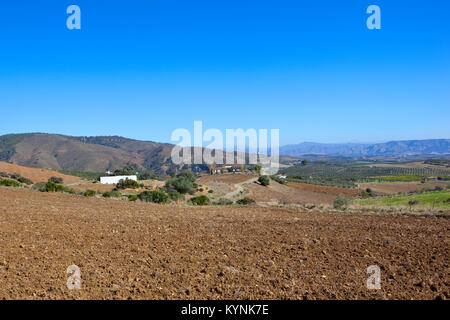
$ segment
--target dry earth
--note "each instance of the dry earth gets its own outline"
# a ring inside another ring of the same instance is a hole
[[[377,216],[331,213],[301,212],[290,210],[253,207],[182,207],[82,197],[73,195],[43,193],[31,190],[0,187],[0,298],[11,299],[245,299],[420,299],[450,298],[449,248],[450,220],[441,218]],[[367,269],[371,264],[381,267],[381,290],[366,289]],[[66,269],[73,264],[81,268],[81,290],[69,290],[66,285],[67,278]]]
[[[31,180],[35,183],[42,182],[47,182],[49,178],[53,176],[60,177],[64,179],[64,184],[72,184],[81,182],[83,179],[76,177],[68,175],[62,174],[56,171],[36,168],[30,168],[4,162],[0,162],[0,172],[5,172],[10,174],[17,173],[24,177],[25,177]]]

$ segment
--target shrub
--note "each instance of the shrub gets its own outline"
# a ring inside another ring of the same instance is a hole
[[[0,172],[0,177],[4,177],[9,178],[9,174],[8,174],[4,172]]]
[[[434,190],[437,191],[441,191],[444,189],[440,186],[435,186]]]
[[[33,183],[34,182],[29,179],[21,176],[21,178],[20,176],[17,180],[22,183],[29,185],[32,185]]]
[[[410,200],[408,203],[409,206],[413,206],[418,204],[419,202],[416,200]]]
[[[40,191],[45,192],[63,192],[64,190],[64,186],[51,182],[47,182],[43,187]]]
[[[125,189],[129,188],[134,189],[139,188],[139,183],[138,185],[137,181],[126,178],[125,180],[121,179],[116,185],[116,189]]]
[[[287,184],[287,183],[286,179],[283,179],[278,177],[274,175],[273,174],[270,178],[275,181],[281,184]]]
[[[75,194],[76,192],[75,190],[69,187],[64,186],[63,189],[63,191],[69,194]]]
[[[107,198],[120,198],[122,196],[121,193],[115,190],[108,192],[104,192],[102,195],[102,197]]]
[[[53,176],[49,178],[48,181],[48,182],[52,182],[58,184],[63,184],[64,180],[62,179],[64,178],[58,177]]]
[[[233,201],[225,198],[220,198],[219,200],[212,204],[217,205],[232,205],[233,203]]]
[[[261,175],[258,179],[258,182],[260,182],[260,184],[264,186],[268,186],[270,183],[270,178],[269,180],[268,176],[264,175],[262,177]]]
[[[254,202],[256,201],[250,198],[246,197],[242,199],[236,201],[237,204],[242,205],[248,205],[256,203]]]
[[[175,191],[180,193],[183,194],[193,191],[194,187],[194,183],[190,180],[184,177],[177,177],[175,178],[169,179],[166,183],[166,188],[170,191]]]
[[[214,193],[214,190],[208,190],[208,193]]]
[[[138,198],[138,196],[133,194],[134,195],[127,195],[128,200],[131,201],[136,201]]]
[[[138,195],[138,197],[141,201],[157,203],[167,203],[169,199],[169,196],[165,191],[161,190],[156,190],[154,191],[145,191]]]
[[[201,196],[194,197],[190,199],[193,205],[208,205],[210,203],[210,199],[205,195],[199,195]]]
[[[113,174],[114,176],[129,175],[134,175],[136,174],[136,170],[131,166],[126,166],[121,169],[119,169],[115,170]]]
[[[344,195],[338,195],[335,199],[333,203],[334,208],[339,209],[344,209],[350,205],[351,203],[351,198],[348,197]]]
[[[6,179],[4,180],[0,180],[0,186],[13,187],[19,187],[22,185],[18,182],[13,180]]]
[[[87,197],[94,197],[96,195],[96,191],[88,189],[88,190],[85,191],[83,195]]]
[[[41,182],[34,184],[32,188],[32,189],[36,190],[40,190],[47,184],[44,182]]]
[[[170,200],[175,201],[175,202],[180,200],[184,198],[185,197],[181,194],[177,192],[170,192],[168,193]]]
[[[17,173],[14,173],[9,176],[12,180],[13,179],[17,180],[22,176]]]

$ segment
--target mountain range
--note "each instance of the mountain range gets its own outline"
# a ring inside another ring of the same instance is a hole
[[[78,137],[57,134],[35,133],[26,134],[12,134],[0,136],[0,160],[24,166],[49,169],[102,172],[119,168],[130,165],[139,170],[153,170],[159,172],[165,172],[169,169],[174,167],[170,158],[173,145],[166,143],[160,143],[149,141],[140,141],[117,136]],[[434,154],[439,155],[450,154],[450,139],[435,139],[431,140],[421,140],[393,141],[385,143],[369,144],[357,144],[353,143],[341,144],[326,144],[307,142],[294,145],[288,145],[280,148],[280,155],[298,157],[308,154],[361,157],[372,156],[392,156],[403,155]]]
[[[431,139],[427,140],[418,140],[392,141],[384,143],[366,144],[349,143],[339,144],[326,144],[310,142],[305,142],[298,144],[284,146],[280,147],[280,154],[287,156],[297,157],[308,154],[320,155],[337,156],[362,157],[377,156],[396,156],[419,155],[430,155],[434,154],[439,155],[450,154],[450,139]]]

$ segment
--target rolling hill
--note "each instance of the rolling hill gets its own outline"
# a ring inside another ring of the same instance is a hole
[[[168,144],[134,140],[116,136],[82,137],[75,137],[55,134],[31,133],[29,134],[16,134],[0,136],[0,160],[29,167],[40,168],[102,172],[106,170],[113,170],[128,165],[134,166],[138,169],[161,170],[165,165],[171,166],[170,157],[172,145]]]
[[[34,133],[26,134],[12,134],[0,136],[0,161],[7,162],[29,167],[59,170],[68,170],[102,172],[106,170],[113,170],[129,165],[133,166],[139,170],[154,170],[158,172],[165,172],[169,169],[174,167],[170,159],[172,144],[135,140],[117,136],[77,137],[56,134]],[[420,140],[396,141],[374,144],[324,144],[307,142],[295,145],[284,146],[280,148],[280,155],[296,157],[309,154],[361,157],[370,156],[412,155],[423,154],[434,154],[439,155],[450,154],[450,139],[435,139],[433,140]]]

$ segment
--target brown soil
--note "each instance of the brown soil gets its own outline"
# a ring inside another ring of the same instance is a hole
[[[62,174],[56,171],[34,168],[30,168],[8,163],[4,162],[0,162],[0,171],[3,172],[10,173],[8,174],[17,173],[22,176],[31,180],[35,183],[42,182],[47,182],[49,178],[53,176],[60,177],[64,179],[64,184],[70,184],[77,183],[83,181],[81,178],[68,175]]]
[[[399,192],[406,193],[412,191],[420,191],[424,189],[434,189],[437,185],[443,188],[447,188],[450,184],[450,182],[442,181],[432,181],[421,184],[423,183],[417,182],[400,182],[378,183],[369,183],[359,185],[363,189],[370,188],[374,191],[378,193],[387,194],[398,194]]]
[[[256,175],[242,174],[220,174],[218,175],[211,175],[200,177],[202,178],[197,179],[196,183],[199,184],[203,184],[207,185],[215,182],[231,184],[236,184],[241,183],[253,178],[257,177]]]
[[[330,194],[336,196],[341,194],[353,197],[357,196],[361,191],[361,190],[354,188],[345,188],[341,187],[325,186],[315,185],[303,183],[295,182],[289,182],[289,186],[297,188],[304,190],[312,191],[322,193]]]
[[[263,186],[257,183],[247,184],[244,186],[250,190],[249,197],[259,203],[284,204],[310,204],[323,205],[321,204],[329,205],[333,203],[335,195],[301,189],[279,184],[275,182],[271,182],[270,186]]]
[[[310,212],[252,207],[183,207],[81,197],[73,195],[44,193],[30,190],[0,187],[0,299],[69,299],[73,298],[94,299],[328,299],[421,299],[448,298],[450,294],[449,248],[450,220],[439,218],[400,217]],[[66,285],[67,278],[66,269],[73,263],[81,268],[82,290],[69,290]],[[366,269],[371,265],[378,265],[381,269],[381,290],[368,290]]]

